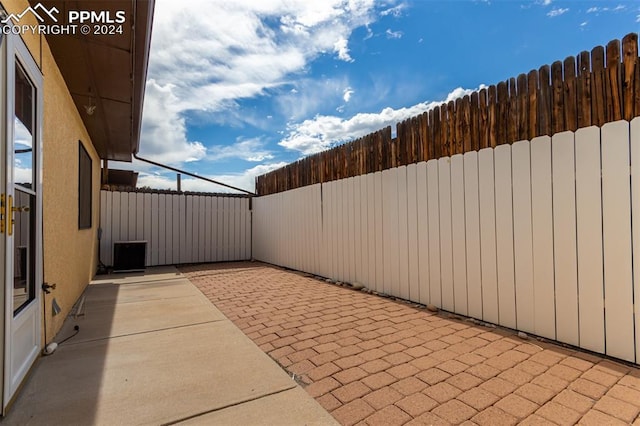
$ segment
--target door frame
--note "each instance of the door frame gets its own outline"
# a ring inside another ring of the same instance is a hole
[[[5,232],[2,236],[4,271],[4,300],[1,307],[4,311],[4,339],[2,351],[3,359],[2,413],[5,414],[7,409],[34,363],[41,353],[42,344],[41,329],[43,316],[41,286],[43,281],[42,188],[42,128],[43,106],[43,77],[33,57],[20,36],[11,33],[4,36],[0,50],[1,75],[0,86],[4,88],[4,94],[0,97],[4,112],[0,129],[0,137],[3,141],[4,164],[6,171],[0,190],[7,195],[13,195],[15,200],[13,168],[14,158],[13,148],[14,132],[15,102],[15,66],[18,62],[35,88],[33,124],[33,189],[35,193],[36,218],[35,223],[35,245],[34,249],[35,273],[34,279],[35,291],[34,299],[23,309],[14,316],[13,301],[13,276],[14,260],[13,239]],[[15,360],[14,347],[14,335],[17,329],[29,322],[31,320],[30,329],[33,334],[28,351],[23,360]],[[7,229],[12,224],[6,223]]]

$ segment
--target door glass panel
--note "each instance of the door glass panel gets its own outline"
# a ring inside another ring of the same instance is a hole
[[[13,226],[13,260],[14,266],[13,289],[13,308],[15,316],[35,298],[35,224],[36,214],[35,203],[34,168],[36,161],[34,149],[34,98],[35,90],[33,85],[20,65],[16,60],[15,69],[15,110],[13,139],[14,155],[14,199],[12,212],[14,221]]]
[[[13,291],[13,304],[14,316],[35,297],[35,260],[34,256],[35,252],[35,196],[26,192],[17,189],[15,192],[15,210],[13,214],[15,222],[13,226],[14,246],[14,268]]]
[[[16,62],[15,69],[15,106],[14,129],[14,180],[15,184],[29,189],[33,188],[34,176],[34,168],[35,160],[33,146],[33,132],[34,90],[33,86],[20,65]]]

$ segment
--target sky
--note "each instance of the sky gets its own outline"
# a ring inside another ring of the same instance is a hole
[[[357,138],[396,123],[416,115],[440,103],[579,53],[640,30],[640,1],[483,0],[453,1],[405,0],[156,0],[139,154],[150,159],[252,191],[255,177],[308,155]],[[135,160],[133,164],[110,162],[110,167],[132,169],[139,172],[138,186],[166,189],[176,189],[176,174]],[[182,190],[224,193],[224,187],[182,176]]]

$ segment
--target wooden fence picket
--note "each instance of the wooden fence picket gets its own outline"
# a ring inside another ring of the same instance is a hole
[[[592,77],[591,81],[592,85],[591,91],[592,107],[592,124],[601,127],[605,122],[605,108],[604,75],[604,48],[601,46],[597,46],[591,51],[592,69]]]
[[[531,71],[486,87],[455,100],[449,101],[395,124],[396,137],[391,139],[391,126],[295,162],[256,178],[256,191],[259,196],[323,182],[377,172],[391,168],[516,142],[544,135],[550,136],[567,130],[572,131],[592,125],[602,126],[606,123],[623,119],[629,120],[640,115],[640,65],[638,54],[638,34],[630,33],[620,40],[613,40],[604,47],[600,46]]]
[[[552,100],[552,91],[550,83],[551,73],[550,68],[547,64],[539,68],[538,115],[538,136],[543,135],[552,136],[552,122],[551,124],[552,112],[551,108]]]
[[[516,88],[517,92],[517,99],[516,103],[518,111],[517,132],[516,141],[528,139],[528,103],[527,78],[525,74],[520,74],[517,78]]]
[[[605,95],[605,118],[606,122],[621,120],[622,118],[620,76],[621,67],[620,66],[620,45],[618,40],[612,40],[607,44],[606,51]]]
[[[562,63],[559,61],[555,61],[551,67],[552,106],[551,123],[551,131],[550,135],[565,131],[564,110],[564,98],[563,75]]]

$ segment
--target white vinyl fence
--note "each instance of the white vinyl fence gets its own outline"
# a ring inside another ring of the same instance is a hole
[[[640,361],[640,314],[634,315],[634,309],[640,309],[640,117],[631,122],[621,121],[516,143],[308,187],[254,199],[253,255],[256,259],[348,282],[358,282],[371,289],[512,328],[634,362]]]
[[[223,261],[246,260],[251,259],[251,212],[249,208],[249,199],[244,197],[123,192],[101,191],[101,210],[100,225],[102,232],[100,243],[100,259],[105,265],[112,266],[113,258],[113,243],[120,241],[147,241],[147,266]]]

